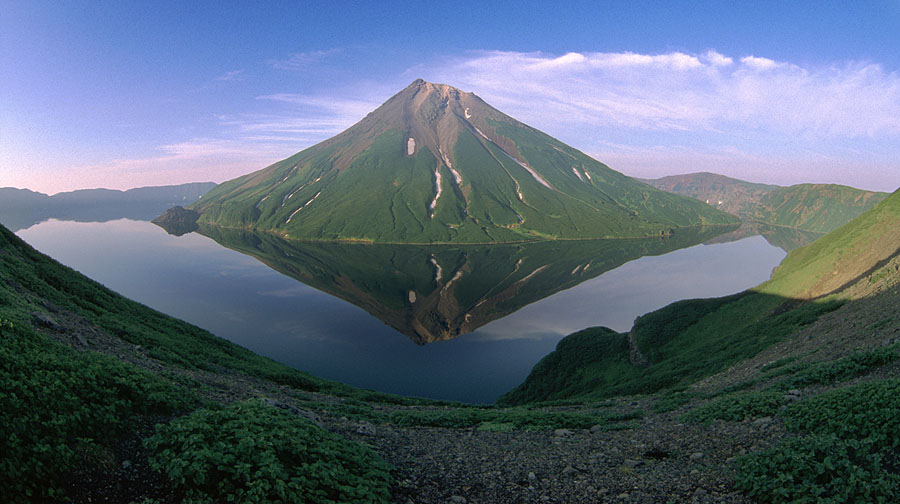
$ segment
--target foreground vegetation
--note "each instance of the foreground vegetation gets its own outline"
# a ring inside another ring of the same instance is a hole
[[[351,433],[385,427],[403,437],[468,439],[476,434],[496,436],[499,442],[564,446],[572,431],[611,436],[626,428],[629,437],[663,421],[731,432],[775,426],[778,430],[758,437],[763,443],[726,466],[709,469],[730,476],[739,490],[763,502],[892,502],[900,498],[900,444],[898,418],[900,348],[878,334],[896,334],[900,259],[897,255],[900,192],[852,224],[789,256],[770,281],[751,292],[718,299],[680,302],[641,318],[627,335],[596,327],[565,338],[520,387],[503,398],[506,407],[480,407],[406,398],[351,388],[294,370],[123,298],[31,249],[14,235],[0,227],[0,487],[10,502],[67,501],[80,480],[143,460],[162,487],[135,485],[121,502],[267,502],[272,501],[385,502],[411,485],[397,479],[408,459],[393,456],[390,441],[376,452]],[[797,336],[821,325],[830,312],[874,302],[865,316],[824,335]],[[651,461],[671,457],[699,466],[704,454],[679,454],[650,446],[637,453]],[[869,338],[868,347],[833,354],[828,347],[846,338],[843,334]],[[623,459],[617,478],[629,475],[644,461]],[[787,345],[773,359],[755,361],[774,344]],[[712,375],[726,376],[749,365],[740,379],[716,381]],[[526,468],[515,488],[537,484]],[[478,460],[458,459],[463,468],[492,458],[481,453]],[[556,468],[574,479],[585,468]],[[381,459],[391,455],[393,467]]]
[[[105,463],[122,443],[143,425],[159,424],[156,434],[145,442],[153,457],[153,467],[169,476],[172,485],[194,502],[269,502],[273,496],[286,500],[334,501],[385,502],[391,476],[386,465],[364,447],[332,435],[303,417],[290,417],[275,407],[257,402],[224,407],[203,397],[208,391],[190,376],[199,371],[244,375],[295,391],[321,390],[333,395],[396,403],[417,403],[421,401],[360,390],[311,376],[259,356],[189,325],[122,297],[37,252],[4,228],[0,228],[0,415],[0,483],[6,500],[16,502],[67,500],[65,487],[76,474]],[[128,362],[86,348],[86,340],[100,333],[127,344],[127,348],[158,370],[152,373]]]

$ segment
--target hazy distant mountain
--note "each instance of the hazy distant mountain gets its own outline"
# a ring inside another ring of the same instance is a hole
[[[494,109],[478,97],[448,86],[417,80],[353,126],[334,137],[264,169],[222,184],[191,208],[202,213],[200,223],[277,232],[291,238],[323,240],[353,240],[414,243],[455,242],[497,242],[565,238],[639,237],[666,234],[674,228],[737,223],[733,217],[690,199],[662,192],[613,170],[581,152]]]
[[[888,193],[868,191],[840,185],[828,184],[803,184],[787,187],[752,183],[712,173],[697,173],[671,176],[645,181],[657,188],[703,201],[714,207],[738,216],[745,220],[825,234],[849,222],[887,197]]]
[[[171,207],[178,205],[187,205],[198,200],[217,184],[210,182],[165,186],[143,187],[124,191],[104,189],[93,189],[59,193],[52,196],[26,189],[0,188],[0,221],[14,232],[50,218],[81,221],[105,221],[122,218],[129,218],[137,220],[149,220]]]

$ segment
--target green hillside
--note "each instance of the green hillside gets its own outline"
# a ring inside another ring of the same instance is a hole
[[[564,338],[556,350],[537,365],[524,383],[500,399],[502,404],[522,404],[530,402],[654,392],[669,387],[691,383],[720,371],[775,344],[859,295],[843,292],[866,275],[896,276],[896,272],[884,266],[900,251],[900,194],[899,190],[855,220],[806,247],[791,251],[768,281],[753,289],[724,298],[681,301],[638,318],[629,334],[619,334],[603,328],[589,329]]]
[[[170,487],[182,487],[188,496],[219,495],[214,500],[232,498],[269,500],[275,496],[257,482],[249,488],[224,473],[202,475],[203,457],[228,457],[257,465],[255,470],[292,471],[307,478],[320,478],[320,484],[293,484],[280,490],[282,496],[304,494],[306,499],[328,502],[369,498],[373,502],[386,500],[389,475],[381,462],[365,448],[328,433],[305,419],[290,418],[277,408],[253,401],[222,409],[217,405],[251,397],[272,397],[292,391],[403,402],[411,400],[361,390],[323,380],[262,357],[189,324],[167,316],[125,298],[34,250],[0,225],[0,484],[5,502],[61,502],[97,488],[82,488],[83,480],[102,485],[97,475],[110,472],[109,464],[123,455],[138,464],[140,438],[151,439],[155,425],[189,413],[153,438],[159,443],[175,442],[181,434],[199,440],[214,426],[229,438],[227,446],[176,444],[152,463],[166,468],[173,481],[147,467],[137,467],[148,482],[113,491],[122,503],[142,496],[135,491],[171,492]],[[316,465],[330,477],[296,466],[296,449],[309,450],[301,459]],[[264,457],[282,457],[283,467]],[[283,446],[276,455],[271,452],[272,445]],[[247,429],[265,429],[249,435]],[[252,480],[266,481],[259,473]],[[223,478],[218,491],[216,478]]]
[[[583,153],[492,108],[478,97],[447,86],[417,80],[346,131],[269,167],[221,184],[190,208],[201,213],[200,223],[273,232],[295,239],[333,241],[337,240],[400,243],[469,243],[514,242],[553,239],[644,237],[670,233],[674,228],[735,224],[734,218],[695,201],[660,191],[620,174]]]
[[[868,191],[835,184],[801,184],[787,187],[752,183],[711,173],[704,172],[666,177],[645,182],[659,189],[701,200],[718,209],[738,216],[747,221],[817,233],[827,233],[849,222],[887,197],[887,193]]]

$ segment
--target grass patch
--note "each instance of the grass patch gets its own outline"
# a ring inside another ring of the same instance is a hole
[[[697,395],[692,392],[688,391],[670,391],[660,396],[654,405],[654,413],[663,413],[673,411],[690,402]]]
[[[777,387],[783,390],[821,384],[831,384],[862,376],[897,360],[900,356],[900,345],[895,344],[890,346],[873,350],[856,352],[852,354],[830,362],[813,363],[798,369],[793,375],[779,383]]]
[[[799,358],[795,356],[791,356],[789,357],[785,357],[769,363],[762,366],[759,370],[763,373],[766,373],[796,361]]]
[[[158,425],[156,434],[145,441],[145,445],[152,451],[151,464],[154,470],[165,473],[174,486],[184,491],[188,502],[314,502],[328,504],[351,502],[388,502],[390,498],[389,488],[392,480],[389,466],[378,458],[369,448],[326,431],[303,418],[255,400],[230,405],[220,409],[201,409],[167,424]]]
[[[761,392],[751,392],[737,393],[720,397],[693,409],[681,417],[685,421],[704,423],[709,423],[716,419],[731,421],[741,421],[747,418],[755,418],[767,416],[774,416],[784,404],[783,393],[775,391],[763,391]]]

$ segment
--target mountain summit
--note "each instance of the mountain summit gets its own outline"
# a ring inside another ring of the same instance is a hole
[[[191,208],[201,213],[201,223],[230,227],[242,227],[275,232],[294,239],[363,241],[409,243],[483,243],[555,239],[660,236],[680,227],[735,224],[737,220],[700,202],[660,191],[615,171],[579,151],[496,110],[475,95],[444,85],[419,80],[413,82],[349,129],[269,167],[219,185]]]

